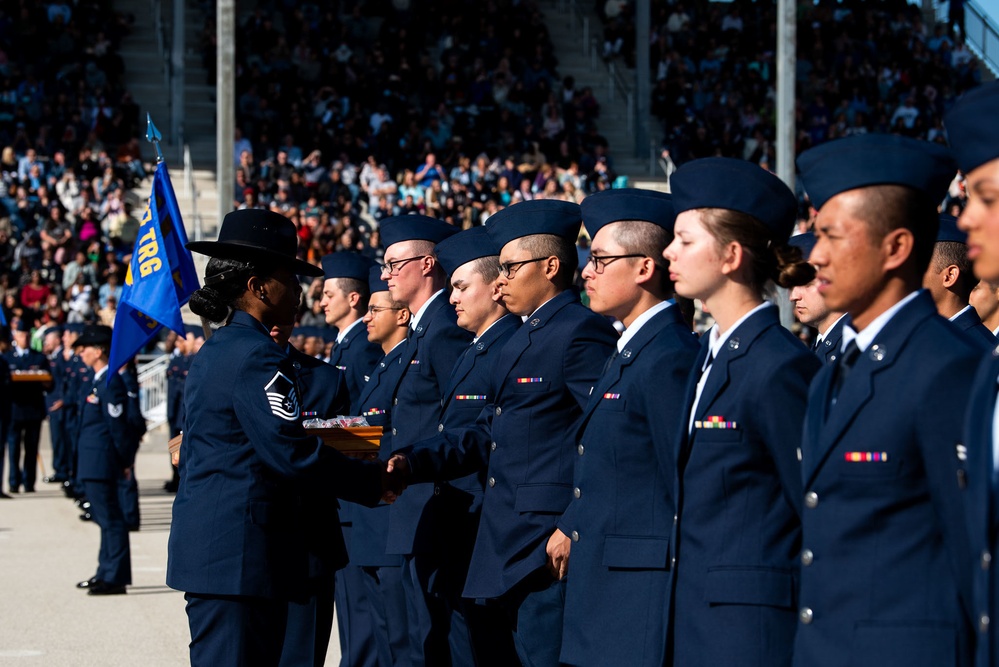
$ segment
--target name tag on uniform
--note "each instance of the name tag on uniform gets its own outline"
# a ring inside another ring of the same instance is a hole
[[[518,384],[522,384],[539,383],[543,382],[543,378],[539,377],[524,377],[522,378],[517,378],[516,381]]]
[[[486,400],[488,396],[484,395],[456,395],[454,400]]]
[[[603,395],[603,399],[612,400],[616,400],[620,399],[621,394],[617,393],[606,393]]]
[[[694,428],[699,429],[737,429],[738,427],[737,423],[733,421],[725,421],[723,417],[719,416],[710,416],[703,420],[694,422]]]
[[[850,462],[888,462],[888,452],[847,452],[845,455],[845,461]]]

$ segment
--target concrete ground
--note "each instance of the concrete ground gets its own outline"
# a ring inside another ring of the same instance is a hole
[[[130,537],[133,584],[123,596],[95,597],[75,588],[75,584],[94,575],[100,532],[95,524],[78,520],[80,512],[55,484],[38,483],[36,494],[18,494],[11,500],[0,500],[0,661],[0,666],[93,667],[137,666],[155,667],[187,664],[189,635],[183,594],[168,588],[164,583],[173,496],[161,488],[170,475],[164,428],[148,433],[137,458],[142,527]],[[335,626],[326,665],[340,663]],[[42,458],[47,469],[52,464],[47,432],[42,430]]]

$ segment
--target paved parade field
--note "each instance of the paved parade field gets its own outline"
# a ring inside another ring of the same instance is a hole
[[[132,584],[124,596],[93,597],[74,587],[77,582],[94,575],[100,536],[96,525],[78,520],[80,512],[55,484],[39,483],[37,494],[16,494],[13,500],[0,500],[0,595],[3,601],[0,619],[0,666],[15,665],[55,667],[118,666],[166,667],[187,664],[189,636],[183,594],[172,590],[164,584],[173,495],[162,491],[163,482],[169,478],[165,429],[149,432],[137,457],[142,527],[131,534]],[[338,665],[339,657],[335,626],[327,665]],[[41,452],[47,466],[51,460],[47,431],[43,429]]]

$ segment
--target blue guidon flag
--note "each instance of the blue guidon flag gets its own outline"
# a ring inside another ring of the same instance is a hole
[[[191,254],[185,247],[188,240],[165,162],[159,162],[154,173],[152,189],[130,260],[114,325],[109,362],[112,371],[117,371],[158,333],[162,326],[166,326],[183,336],[185,332],[180,309],[200,286]]]

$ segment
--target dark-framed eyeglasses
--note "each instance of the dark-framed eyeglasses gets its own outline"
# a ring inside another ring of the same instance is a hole
[[[501,273],[505,278],[509,279],[513,278],[521,266],[531,263],[547,260],[550,256],[546,256],[513,262],[505,262],[500,264],[499,267]]]
[[[372,316],[384,311],[389,310],[395,311],[402,310],[402,307],[374,306],[369,306],[367,310],[368,314]]]
[[[647,255],[639,254],[607,255],[598,256],[591,254],[587,262],[588,265],[592,265],[594,273],[598,274],[602,274],[610,263],[620,259],[629,258],[643,258]]]
[[[385,262],[383,266],[383,271],[389,275],[398,275],[404,265],[410,262],[428,257],[430,255],[420,255],[407,258],[399,259]]]

